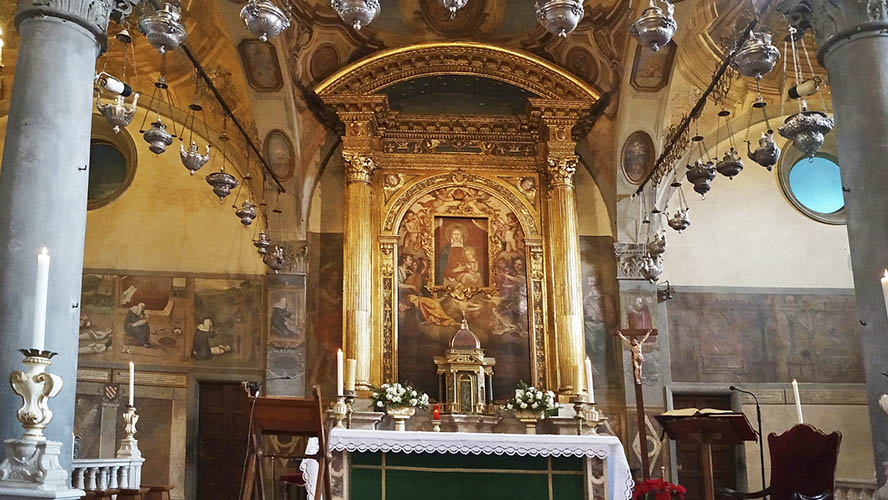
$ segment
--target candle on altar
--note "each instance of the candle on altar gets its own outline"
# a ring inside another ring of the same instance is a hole
[[[796,410],[799,424],[804,424],[802,409],[798,387],[798,382],[794,379],[792,382],[792,386],[794,397]]]
[[[883,299],[885,303],[886,311],[888,311],[888,269],[885,269],[881,282],[883,294]]]
[[[583,381],[585,377],[584,372],[584,366],[582,362],[581,362],[575,366],[575,372],[574,379],[576,383],[575,392],[578,395],[582,393],[584,389],[584,385]]]
[[[45,344],[45,332],[47,301],[48,285],[48,276],[50,261],[47,248],[45,246],[37,256],[37,267],[36,286],[32,343],[31,347],[39,351],[43,351]]]
[[[130,407],[134,407],[134,362],[130,360],[129,365],[129,393],[128,397],[129,397],[128,403]]]
[[[344,385],[345,390],[350,391],[355,391],[356,379],[356,359],[345,359],[345,373],[344,378],[345,380]]]
[[[343,358],[343,353],[341,349],[338,349],[336,357],[337,365],[337,396],[343,396],[344,388]]]
[[[595,400],[594,393],[594,387],[592,373],[592,367],[590,359],[587,356],[585,359],[585,367],[586,385],[588,393],[588,402],[594,404]]]
[[[433,420],[440,420],[440,409],[438,404],[434,404],[436,405],[433,405]]]

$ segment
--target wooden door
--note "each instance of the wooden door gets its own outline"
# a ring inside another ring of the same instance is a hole
[[[238,500],[248,435],[250,405],[244,390],[239,383],[200,383],[199,403],[197,474],[197,500]]]
[[[679,483],[687,488],[686,500],[704,500],[705,496],[700,449],[700,445],[692,442],[677,442],[678,466]],[[712,445],[713,480],[715,488],[727,488],[736,489],[736,478],[735,445]],[[707,408],[731,410],[730,396],[696,395],[677,395],[673,397],[674,409],[689,408]]]

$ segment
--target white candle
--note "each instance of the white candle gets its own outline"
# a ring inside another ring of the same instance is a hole
[[[38,267],[37,267],[34,318],[32,338],[32,348],[42,351],[45,345],[45,332],[47,301],[48,283],[48,276],[50,261],[47,248],[45,246],[37,256]]]
[[[595,400],[594,393],[594,387],[592,373],[592,367],[590,359],[586,356],[585,363],[585,367],[586,383],[588,394],[588,398],[589,402],[594,404]]]
[[[129,361],[129,406],[134,407],[134,365],[133,361]]]
[[[888,313],[888,269],[886,269],[881,280],[882,289],[883,293],[883,299],[885,303],[886,311]]]
[[[794,395],[795,405],[799,424],[804,424],[802,409],[798,387],[798,382],[794,379],[792,382],[792,386]]]
[[[584,392],[584,371],[583,364],[581,363],[575,366],[575,374],[574,374],[576,385],[575,392],[578,396]]]
[[[349,391],[355,391],[356,377],[356,359],[346,359],[345,362],[345,389]]]
[[[343,361],[343,354],[341,349],[338,349],[337,354],[337,396],[343,396],[344,386]]]

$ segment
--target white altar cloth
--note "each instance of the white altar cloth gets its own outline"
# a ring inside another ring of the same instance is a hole
[[[539,434],[535,435],[515,434],[435,432],[342,429],[333,428],[329,437],[330,451],[365,452],[425,453],[473,454],[546,457],[597,457],[606,461],[608,476],[608,498],[615,500],[631,499],[634,484],[621,442],[614,436],[579,436]]]

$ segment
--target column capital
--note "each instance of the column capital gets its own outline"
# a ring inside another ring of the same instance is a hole
[[[550,156],[547,160],[546,174],[548,181],[548,186],[550,190],[559,187],[563,187],[574,188],[573,182],[578,160],[577,155],[565,155],[567,156],[555,157]]]
[[[776,5],[776,9],[785,15],[792,26],[801,31],[811,28],[818,43],[818,58],[822,64],[824,56],[837,42],[852,38],[856,35],[866,33],[883,35],[888,27],[888,0],[779,0]]]
[[[373,173],[377,167],[371,155],[351,152],[343,152],[343,156],[345,164],[346,180],[346,184],[357,182],[369,184]]]
[[[55,17],[76,23],[94,34],[100,42],[103,51],[107,43],[107,37],[106,33],[110,19],[121,20],[127,17],[131,12],[134,5],[138,4],[142,0],[19,0],[18,9],[14,21],[17,28],[24,19],[35,17]]]

